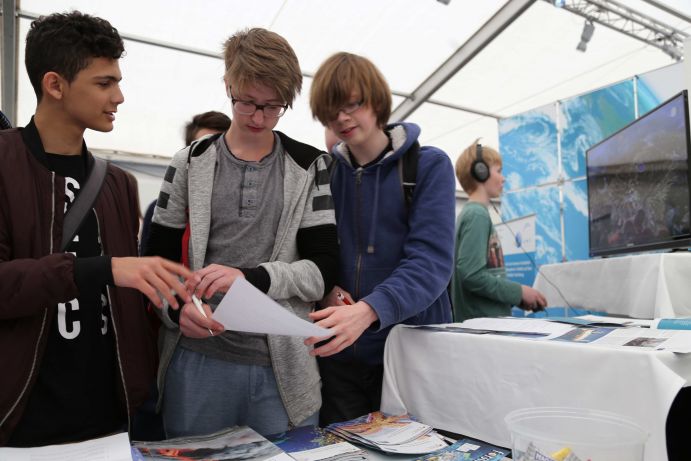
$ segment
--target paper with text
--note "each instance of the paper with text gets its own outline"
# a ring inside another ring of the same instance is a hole
[[[213,319],[224,325],[227,330],[257,333],[307,337],[328,337],[332,336],[331,330],[320,327],[297,316],[267,296],[243,278],[237,278],[213,314]]]
[[[0,459],[18,461],[132,461],[132,453],[127,432],[77,443],[30,448],[0,448]]]

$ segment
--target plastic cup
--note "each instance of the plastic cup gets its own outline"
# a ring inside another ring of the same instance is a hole
[[[512,444],[512,460],[517,461],[568,461],[572,460],[589,461],[643,461],[645,443],[649,434],[636,424],[616,414],[602,411],[577,408],[553,407],[539,407],[515,410],[506,416],[505,421],[511,434]]]

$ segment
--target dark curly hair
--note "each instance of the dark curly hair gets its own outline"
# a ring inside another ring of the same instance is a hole
[[[41,81],[47,72],[56,72],[69,82],[73,81],[78,73],[89,65],[92,59],[101,57],[113,59],[118,59],[124,54],[124,44],[117,30],[106,20],[76,11],[66,13],[58,13],[40,17],[32,23],[26,39],[25,63],[28,75],[39,102],[42,97]]]

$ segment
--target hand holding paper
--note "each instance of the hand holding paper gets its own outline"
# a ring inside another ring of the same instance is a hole
[[[184,336],[194,338],[205,338],[217,335],[222,333],[226,330],[222,324],[212,319],[212,313],[208,305],[200,303],[198,307],[195,303],[188,303],[183,306],[180,317],[180,330]]]
[[[325,357],[338,353],[355,342],[370,325],[378,320],[378,316],[372,307],[364,301],[360,301],[353,304],[337,305],[325,308],[310,314],[310,318],[315,321],[321,326],[328,327],[334,337],[331,341],[311,351],[309,355]],[[311,346],[324,339],[315,336],[307,339],[304,345]]]
[[[257,333],[308,337],[317,336],[323,339],[333,335],[330,329],[323,328],[300,318],[275,302],[243,278],[237,278],[234,282],[213,314],[212,318],[225,326],[229,330]]]

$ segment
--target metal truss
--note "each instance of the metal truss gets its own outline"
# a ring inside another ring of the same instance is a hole
[[[585,18],[592,23],[596,23],[617,31],[661,50],[677,61],[682,60],[684,43],[689,34],[636,11],[613,0],[570,0],[562,1],[544,0]],[[686,17],[674,11],[676,16],[691,23],[691,18]]]

